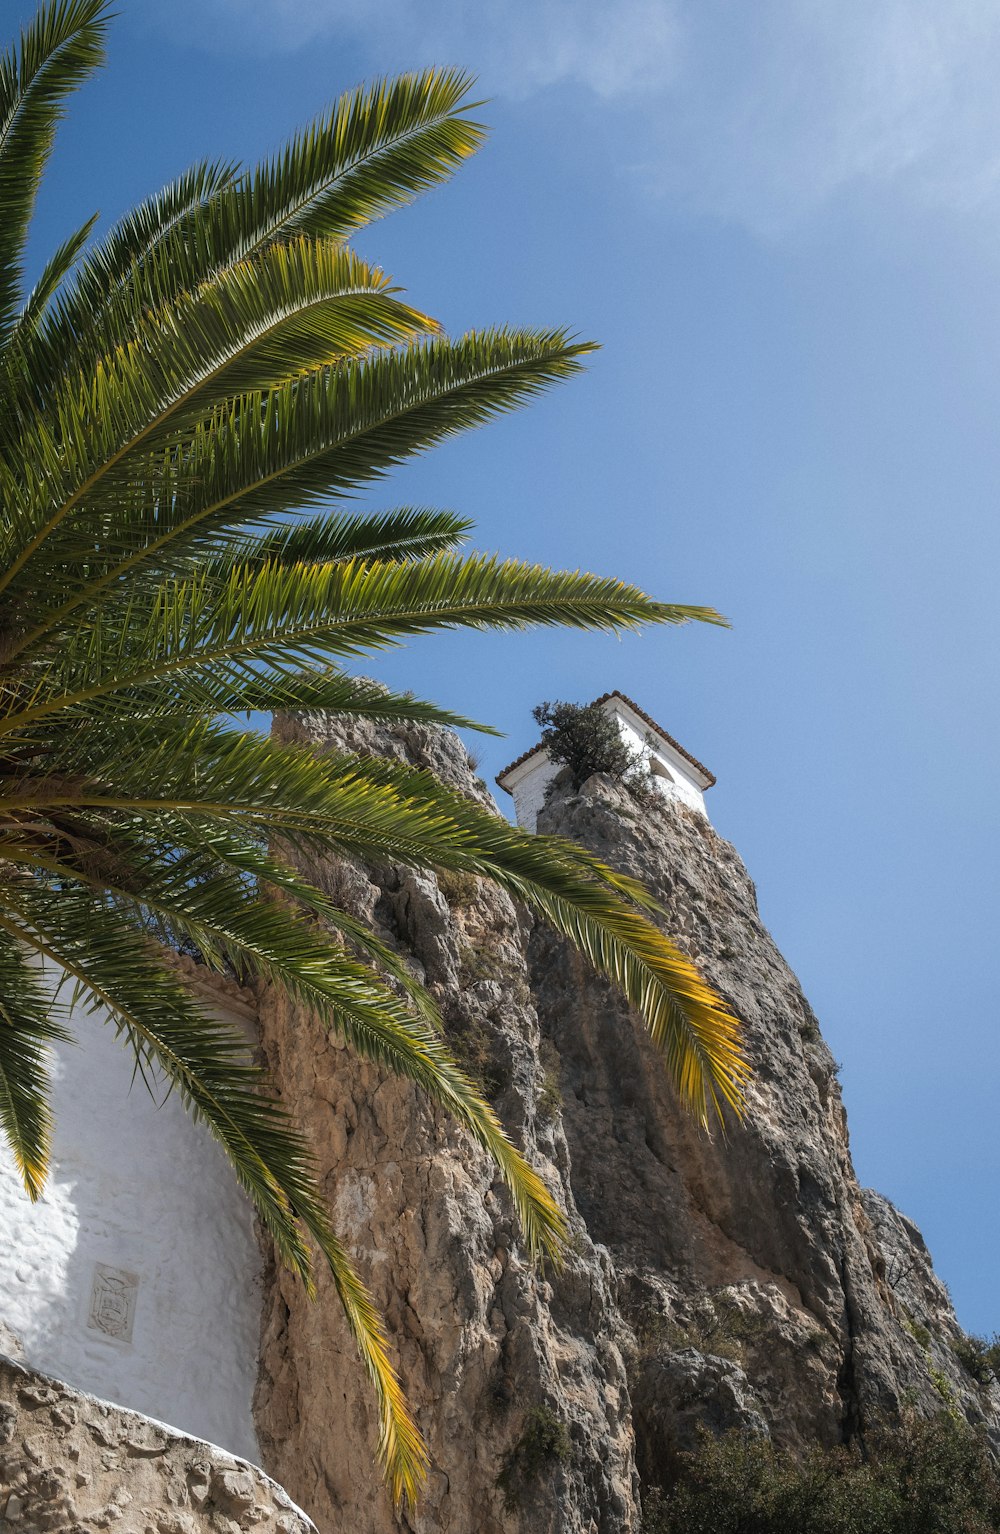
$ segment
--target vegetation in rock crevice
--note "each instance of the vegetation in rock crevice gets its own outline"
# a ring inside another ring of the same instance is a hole
[[[520,1437],[508,1455],[497,1482],[509,1509],[529,1497],[532,1487],[542,1474],[570,1461],[572,1445],[567,1424],[547,1405],[537,1405],[528,1411]]]

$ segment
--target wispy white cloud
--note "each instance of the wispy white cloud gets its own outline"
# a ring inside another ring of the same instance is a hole
[[[641,113],[642,179],[648,189],[662,191],[703,212],[741,222],[760,234],[774,235],[802,221],[844,191],[860,187],[893,188],[933,206],[966,207],[1000,204],[1000,11],[995,0],[477,0],[321,0],[197,0],[199,17],[249,46],[294,49],[325,41],[349,41],[383,68],[432,61],[462,63],[478,71],[489,93],[517,97],[556,85],[577,85],[619,111]]]
[[[711,0],[687,9],[685,66],[662,102],[660,151],[646,167],[651,182],[681,195],[708,212],[736,219],[761,232],[777,233],[809,216],[838,194],[859,187],[894,189],[936,206],[967,207],[1000,198],[1000,9],[990,0],[764,0],[747,6]]]
[[[323,39],[346,39],[367,47],[380,63],[464,62],[487,79],[491,92],[519,96],[560,82],[576,82],[605,97],[662,88],[673,72],[677,24],[670,0],[416,0],[381,0],[376,7],[367,0],[198,0],[197,9],[208,36],[236,38],[245,46],[294,50]]]

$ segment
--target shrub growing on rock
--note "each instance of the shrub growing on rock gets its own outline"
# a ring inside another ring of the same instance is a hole
[[[867,1462],[850,1449],[816,1450],[800,1459],[764,1440],[732,1435],[719,1439],[707,1437],[699,1451],[682,1457],[678,1476],[671,1488],[649,1488],[644,1495],[643,1534],[993,1534],[1000,1526],[1000,1475],[983,1438],[945,1413],[929,1422],[912,1420],[895,1432],[882,1434],[870,1443]]]
[[[545,701],[533,709],[533,717],[542,727],[542,741],[552,761],[564,765],[569,769],[574,787],[578,788],[594,773],[601,772],[631,787],[647,787],[649,775],[642,758],[625,743],[614,720],[598,704],[580,705],[561,701],[551,702]]]

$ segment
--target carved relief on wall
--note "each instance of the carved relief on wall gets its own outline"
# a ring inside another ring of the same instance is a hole
[[[95,1267],[87,1323],[88,1327],[118,1341],[131,1342],[139,1277],[134,1273],[97,1263]]]

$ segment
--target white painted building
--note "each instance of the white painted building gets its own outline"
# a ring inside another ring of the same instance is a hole
[[[715,777],[633,701],[617,690],[594,700],[594,706],[598,706],[614,720],[626,746],[647,767],[654,785],[665,797],[679,800],[707,817],[703,793],[716,782]],[[521,827],[534,831],[548,789],[561,767],[552,761],[545,746],[539,743],[506,767],[496,778],[497,785],[513,797],[517,822]]]
[[[80,1389],[150,1416],[248,1459],[259,1460],[251,1408],[256,1379],[261,1304],[260,1253],[255,1239],[252,1210],[223,1154],[203,1125],[194,1123],[175,1093],[158,1107],[133,1069],[133,1058],[102,1014],[79,1009],[70,1018],[77,1045],[59,1047],[55,1058],[53,1167],[47,1190],[39,1203],[29,1203],[7,1149],[0,1149],[0,1348]],[[221,981],[204,994],[212,1011],[247,1030],[256,1022],[247,994]]]

